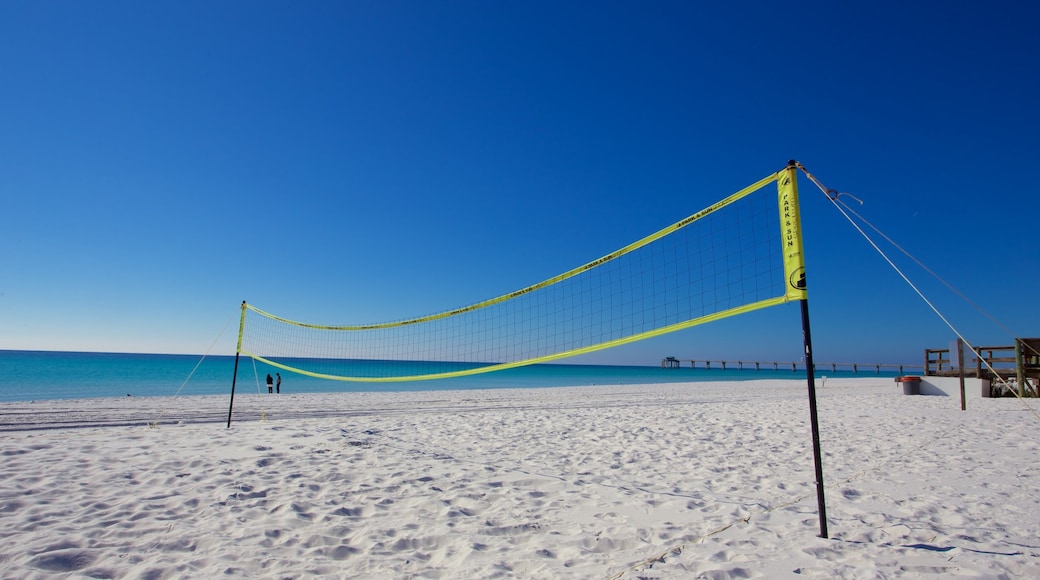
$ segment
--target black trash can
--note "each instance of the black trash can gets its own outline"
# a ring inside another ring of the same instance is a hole
[[[917,376],[905,376],[898,379],[902,384],[904,395],[920,395],[920,388],[921,378]]]

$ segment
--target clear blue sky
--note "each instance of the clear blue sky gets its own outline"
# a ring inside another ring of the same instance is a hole
[[[1029,2],[400,2],[391,1],[49,2],[7,0],[0,4],[0,349],[202,353],[218,338],[216,352],[232,353],[241,300],[296,320],[340,324],[399,319],[462,306],[531,284],[593,259],[686,216],[797,159],[830,186],[863,199],[862,213],[1019,336],[1040,336],[1037,161],[1040,157],[1039,6]],[[944,347],[955,336],[804,178],[800,183],[816,361],[919,362],[925,347]],[[657,364],[662,356],[795,360],[802,354],[798,308],[791,305],[600,354],[594,362]],[[978,344],[1010,344],[1012,336],[914,270],[910,272],[967,338]]]

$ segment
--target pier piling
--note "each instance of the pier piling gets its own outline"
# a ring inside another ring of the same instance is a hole
[[[778,371],[780,366],[790,366],[793,372],[805,367],[804,361],[783,362],[779,361],[766,362],[762,361],[726,360],[715,360],[681,359],[674,357],[667,357],[662,359],[661,368],[681,368],[682,362],[689,362],[691,369],[696,369],[700,363],[705,370],[710,370],[713,363],[725,370],[734,368],[734,362],[737,370],[744,370],[744,365],[753,365],[756,371],[761,370],[762,365],[772,364],[773,370]],[[907,369],[912,371],[916,368],[924,368],[900,363],[848,363],[829,362],[825,363],[813,363],[814,368],[830,366],[831,372],[837,372],[842,368],[850,370],[858,375],[860,367],[873,368],[875,374],[879,374],[885,369],[891,369],[897,371],[899,375],[903,375]]]

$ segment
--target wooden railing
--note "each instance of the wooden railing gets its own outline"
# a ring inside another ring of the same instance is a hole
[[[979,346],[972,349],[963,346],[964,358],[964,372],[966,376],[992,379],[997,378],[1008,379],[1014,377],[1019,385],[1019,394],[1024,397],[1027,393],[1026,384],[1031,378],[1040,381],[1040,339],[1015,339],[1015,344],[1008,346]],[[924,376],[951,376],[960,374],[960,366],[953,362],[957,359],[951,355],[950,349],[926,349],[924,360]]]

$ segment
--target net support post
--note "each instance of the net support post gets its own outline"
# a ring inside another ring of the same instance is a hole
[[[243,301],[241,307],[241,314],[239,331],[236,349],[233,378],[232,382],[229,406],[229,410],[227,424],[228,429],[231,425],[235,390],[237,379],[237,373],[241,351],[247,305],[246,301]]]
[[[824,479],[822,465],[822,456],[820,440],[816,390],[809,315],[808,299],[799,300],[801,313],[807,382],[809,399],[810,415],[816,485],[820,531],[820,538],[828,538],[827,517],[826,512]]]
[[[820,530],[820,537],[828,538],[824,480],[823,474],[814,368],[802,236],[798,198],[797,178],[798,162],[791,160],[778,176],[778,191],[784,266],[786,281],[786,300],[799,302],[801,313],[805,367],[808,389],[811,429]]]

